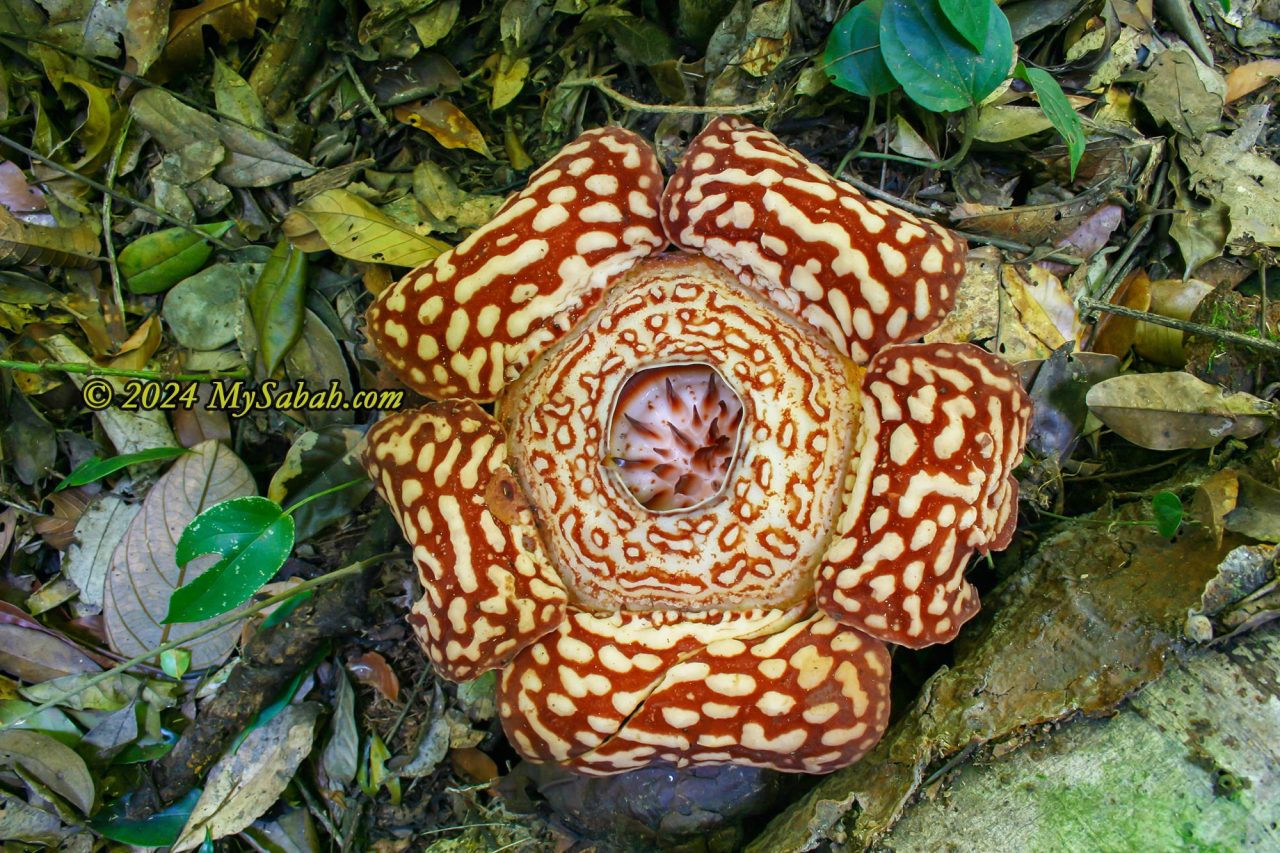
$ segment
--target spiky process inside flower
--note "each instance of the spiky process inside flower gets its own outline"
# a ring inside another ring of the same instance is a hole
[[[719,493],[732,463],[743,413],[742,401],[713,367],[700,364],[660,366],[638,372],[625,383],[616,402],[612,419],[609,458],[630,493],[646,508],[658,512],[685,509],[699,504]]]

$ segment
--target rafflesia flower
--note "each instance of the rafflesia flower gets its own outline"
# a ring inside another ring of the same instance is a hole
[[[748,122],[718,118],[694,140],[666,188],[656,158],[645,140],[618,127],[588,131],[561,151],[472,236],[383,292],[368,313],[368,329],[385,362],[411,387],[436,402],[387,417],[371,430],[363,461],[409,540],[425,593],[408,618],[438,673],[456,681],[499,669],[498,707],[507,736],[523,757],[602,775],[664,762],[678,766],[733,763],[817,774],[855,762],[878,741],[889,717],[890,643],[918,647],[950,640],[979,607],[964,571],[970,555],[1006,547],[1016,523],[1017,486],[1010,473],[1021,457],[1031,407],[1011,367],[972,344],[908,344],[941,323],[963,275],[964,242],[945,229],[862,195]]]

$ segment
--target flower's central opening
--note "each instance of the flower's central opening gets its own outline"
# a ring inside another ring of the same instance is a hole
[[[714,368],[704,363],[659,366],[639,371],[624,383],[612,413],[608,461],[614,466],[627,490],[645,508],[659,512],[693,508],[715,496],[723,486],[734,458],[743,416],[742,400]]]

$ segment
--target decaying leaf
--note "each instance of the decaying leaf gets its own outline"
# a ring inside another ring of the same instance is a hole
[[[259,271],[258,264],[227,263],[214,265],[181,281],[168,292],[162,306],[162,317],[179,345],[196,350],[216,350],[233,341],[245,295]]]
[[[39,683],[77,673],[100,671],[100,667],[79,649],[50,632],[6,620],[0,622],[0,670],[30,683]]]
[[[1244,535],[1263,542],[1280,543],[1280,491],[1265,484],[1246,474],[1238,476],[1238,492],[1235,506],[1223,518],[1223,525],[1226,530]]]
[[[8,730],[0,732],[0,763],[21,769],[65,799],[86,815],[92,810],[95,794],[95,785],[84,761],[71,748],[48,736],[35,731]]]
[[[84,268],[96,265],[99,252],[99,238],[86,223],[68,227],[30,225],[17,219],[4,207],[0,207],[0,264],[25,266],[38,264]]]
[[[134,96],[129,107],[136,122],[153,135],[162,146],[178,155],[193,147],[218,141],[225,151],[225,157],[212,159],[217,165],[216,178],[231,187],[262,187],[274,185],[303,174],[310,174],[315,171],[311,164],[284,149],[270,138],[234,122],[218,120],[184,104],[170,94],[159,89],[146,89]],[[241,4],[236,0],[225,5],[231,8]]]
[[[358,762],[359,738],[354,709],[354,691],[344,672],[339,667],[336,671],[336,695],[329,725],[330,736],[322,755],[321,764],[325,777],[341,786],[354,781]]]
[[[164,54],[169,61],[180,64],[196,62],[204,53],[204,28],[208,27],[218,34],[224,43],[252,36],[259,19],[273,20],[281,14],[285,6],[284,0],[204,0],[195,6],[175,12],[171,19]]]
[[[320,708],[315,702],[288,706],[264,726],[252,730],[239,746],[221,759],[209,772],[203,791],[173,850],[180,851],[193,849],[204,841],[206,830],[215,839],[240,832],[274,804],[292,778],[297,768],[311,751]]]
[[[178,446],[162,410],[154,409],[124,410],[115,405],[96,411],[95,416],[119,453],[127,454],[158,447],[174,447]],[[65,335],[55,334],[41,340],[41,345],[61,363],[93,364],[90,358]],[[112,377],[94,377],[95,382],[107,382],[114,388],[114,400],[121,401],[127,399],[124,382]],[[82,389],[88,379],[83,375],[71,374],[70,379]]]
[[[373,487],[363,475],[357,456],[364,434],[362,429],[343,424],[331,424],[314,431],[306,430],[299,434],[270,481],[267,496],[282,506],[287,507],[334,488],[355,481],[353,485],[309,501],[292,512],[299,543],[310,539],[327,526],[350,516]]]
[[[1260,243],[1269,246],[1280,246],[1280,165],[1252,149],[1254,139],[1242,129],[1230,138],[1211,133],[1199,141],[1184,140],[1178,148],[1188,169],[1192,188],[1203,197],[1220,202],[1228,209],[1230,221],[1229,242]]]
[[[1182,280],[1163,280],[1149,283],[1150,301],[1148,306],[1133,306],[1157,315],[1182,320],[1189,320],[1199,304],[1214,289],[1210,284],[1194,279]],[[1134,327],[1134,350],[1150,361],[1174,367],[1181,367],[1187,362],[1183,346],[1185,332],[1139,320]]]
[[[1257,90],[1268,83],[1280,74],[1280,59],[1267,59],[1246,63],[1234,69],[1227,75],[1226,84],[1225,102],[1229,104]]]
[[[187,524],[203,510],[225,499],[256,494],[251,473],[232,451],[216,441],[206,441],[181,458],[156,482],[114,553],[106,582],[103,612],[108,638],[114,650],[127,656],[134,656],[167,640],[179,639],[203,628],[205,623],[161,625],[174,589],[194,579],[219,559],[215,556],[196,559],[181,569],[174,560],[178,541]],[[202,669],[219,662],[236,642],[236,627],[230,625],[184,646],[192,653],[192,669]]]
[[[1188,49],[1179,45],[1163,51],[1157,55],[1148,72],[1139,96],[1153,117],[1170,126],[1181,135],[1195,139],[1220,125],[1223,106],[1227,90],[1226,83],[1214,69],[1206,65]]]
[[[367,686],[372,686],[385,698],[392,702],[397,702],[400,690],[400,682],[397,675],[382,655],[374,651],[369,651],[348,662],[347,669],[356,681]]]
[[[1274,421],[1277,408],[1272,404],[1246,393],[1229,394],[1184,372],[1133,374],[1116,377],[1094,386],[1088,393],[1087,402],[1092,412],[1110,428],[1132,443],[1154,450],[1169,450],[1213,447],[1226,437],[1247,438],[1258,434]]]
[[[293,209],[284,222],[284,231],[294,243],[309,235],[318,236],[329,249],[340,255],[359,261],[413,267],[427,262],[449,248],[448,244],[418,234],[412,227],[383,213],[368,202],[345,190],[331,189],[314,196]],[[315,251],[310,245],[303,243],[304,250]]]
[[[79,588],[81,603],[96,608],[102,604],[107,572],[115,549],[141,508],[140,503],[129,503],[114,493],[103,493],[88,506],[75,526],[75,540],[68,550],[62,570]]]
[[[452,149],[468,149],[488,158],[492,156],[482,133],[465,113],[446,98],[437,98],[429,103],[405,104],[395,108],[394,113],[397,120],[428,133],[444,147]]]

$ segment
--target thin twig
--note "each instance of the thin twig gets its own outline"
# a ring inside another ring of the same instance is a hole
[[[385,116],[379,108],[353,67],[349,56],[344,53],[342,57],[345,69],[364,105],[373,115],[375,119],[384,131],[389,127],[389,123]]]
[[[1113,305],[1091,297],[1082,296],[1077,299],[1077,304],[1087,312],[1095,312],[1099,311],[1139,320],[1239,346],[1263,351],[1275,355],[1280,355],[1280,343],[1264,338],[1258,338],[1237,332],[1163,316],[1118,305]]]
[[[147,203],[134,199],[116,191],[97,181],[82,175],[19,143],[4,135],[0,135],[0,144],[14,149],[41,163],[49,168],[88,186],[111,198],[145,211],[170,224],[197,235],[202,239],[210,242],[227,251],[235,251],[235,247],[218,238],[199,230],[193,225],[183,221]]]
[[[112,234],[112,204],[102,204],[101,218],[102,222],[102,236],[106,250],[106,257],[113,288],[113,294],[118,310],[124,315],[124,302],[122,280],[118,265]],[[117,136],[117,140],[107,167],[106,182],[107,189],[114,189],[114,181],[132,120],[132,115],[126,115]]]
[[[211,620],[195,632],[152,648],[110,669],[87,678],[74,688],[40,704],[7,723],[0,725],[0,731],[8,730],[25,723],[33,717],[106,681],[137,665],[217,631],[224,627],[260,612],[308,590],[323,586],[354,574],[391,557],[393,553],[387,552],[362,560],[321,576],[302,582],[243,609],[224,614]]]
[[[559,86],[570,88],[594,88],[626,108],[634,111],[661,114],[698,115],[707,114],[736,115],[769,110],[775,105],[770,97],[745,105],[661,105],[644,103],[625,95],[608,85],[606,77],[591,77],[583,79],[562,81]]]
[[[128,378],[155,381],[208,382],[226,379],[248,379],[250,374],[247,368],[223,371],[214,371],[203,373],[168,373],[156,370],[113,368],[75,362],[62,363],[54,362],[30,362],[0,359],[0,369],[8,369],[26,373],[39,373],[58,372],[82,375]]]

